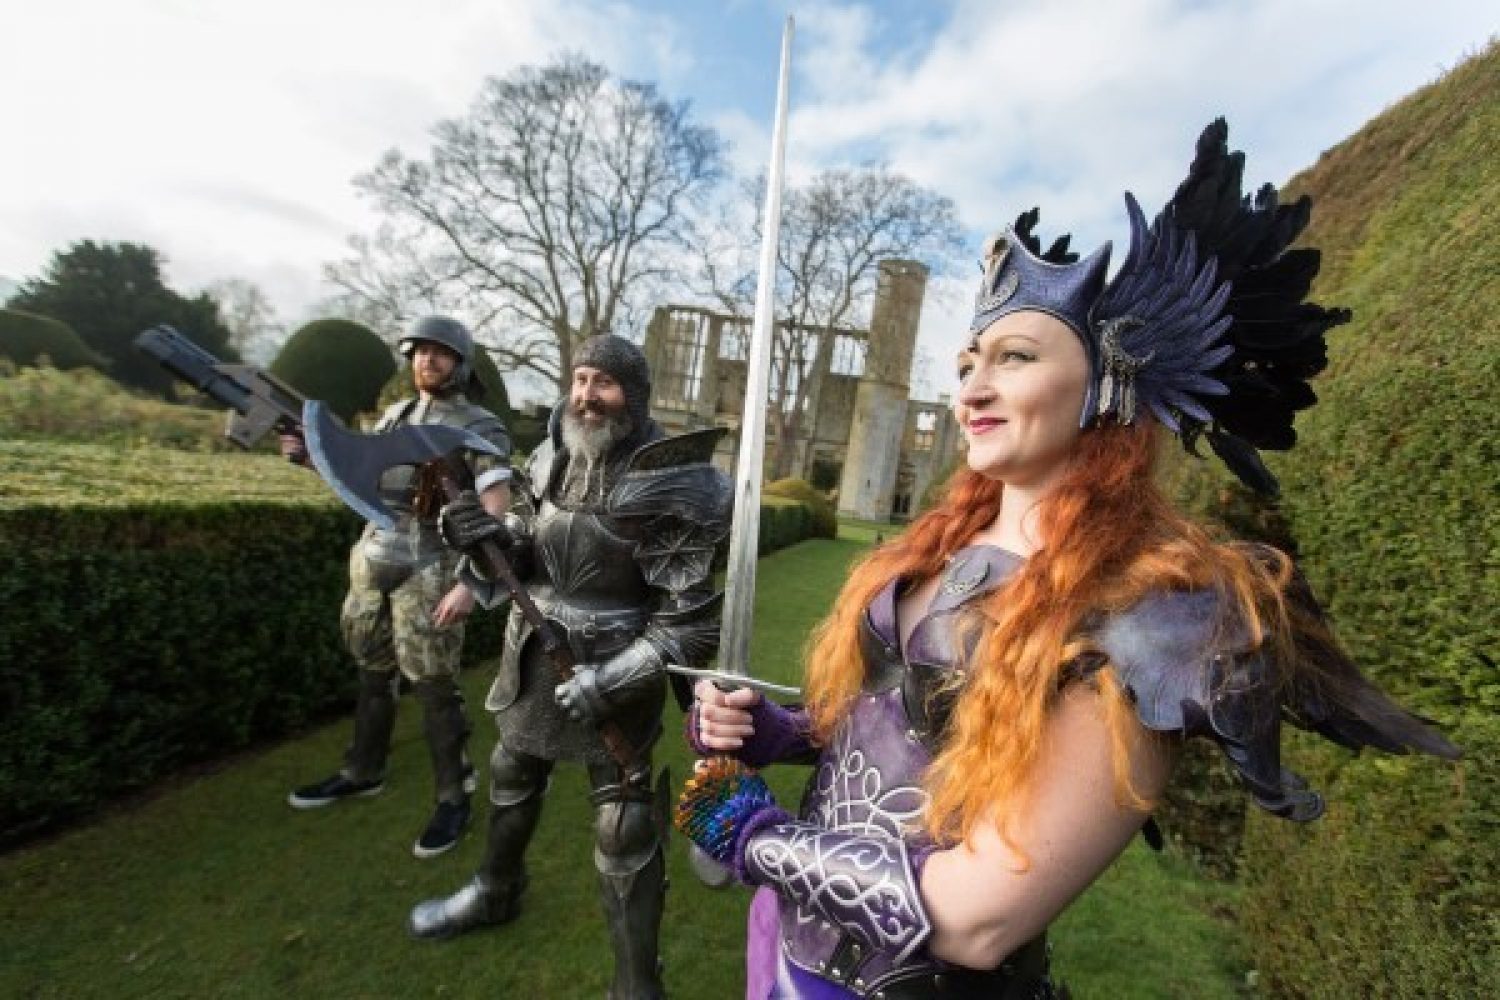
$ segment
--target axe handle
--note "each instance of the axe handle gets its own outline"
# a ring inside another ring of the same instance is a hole
[[[523,616],[541,639],[544,652],[562,681],[570,680],[578,670],[567,643],[561,640],[552,624],[541,612],[515,574],[501,547],[493,541],[487,539],[469,553],[488,578],[499,581],[511,595]],[[638,755],[616,722],[606,719],[598,725],[599,735],[618,766],[628,772],[636,763]],[[456,501],[463,492],[458,479],[471,479],[465,466],[457,459],[448,457],[441,477],[442,487],[450,503]]]

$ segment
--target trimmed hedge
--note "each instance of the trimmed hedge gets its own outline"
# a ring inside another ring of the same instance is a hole
[[[805,480],[794,478],[788,478],[765,484],[764,495],[794,500],[807,507],[811,520],[810,528],[812,537],[832,539],[837,537],[838,525],[836,510],[833,504],[824,493],[818,490]]]
[[[0,596],[0,784],[0,849],[92,811],[108,800],[196,764],[290,732],[351,705],[356,674],[339,635],[338,612],[347,584],[347,554],[360,529],[358,518],[333,500],[317,478],[272,456],[199,454],[34,442],[3,442],[0,446]],[[773,551],[807,538],[812,516],[802,504],[770,498],[761,509],[761,552]],[[464,661],[470,664],[499,653],[504,616],[477,614],[469,622]]]
[[[1287,762],[1325,792],[1330,806],[1325,818],[1304,828],[1253,813],[1245,829],[1243,922],[1267,995],[1321,998],[1356,996],[1486,996],[1500,980],[1500,697],[1500,504],[1500,434],[1495,421],[1500,373],[1499,285],[1500,165],[1493,152],[1500,126],[1500,45],[1488,50],[1390,109],[1288,184],[1288,198],[1309,192],[1315,201],[1307,242],[1325,251],[1316,298],[1354,308],[1354,322],[1330,335],[1330,368],[1315,384],[1323,403],[1299,419],[1299,447],[1272,462],[1285,488],[1281,508],[1246,505],[1208,471],[1187,492],[1252,527],[1285,517],[1305,571],[1354,657],[1373,678],[1413,710],[1431,717],[1466,753],[1460,764],[1372,753],[1356,758],[1311,738],[1291,740]]]
[[[355,674],[339,635],[338,612],[347,584],[347,555],[360,527],[357,517],[332,500],[316,478],[275,458],[7,443],[0,452],[0,556],[7,568],[0,583],[0,789],[0,847],[7,846],[186,767],[289,732],[352,704]],[[499,650],[500,616],[480,616],[471,622],[465,660],[472,662]],[[74,486],[91,471],[96,480],[114,479],[93,498]],[[257,481],[301,488],[260,489]]]
[[[14,369],[0,359],[0,438],[31,438],[40,440],[100,443],[109,442],[128,447],[148,445],[203,452],[237,450],[224,436],[225,418],[222,411],[168,403],[156,397],[130,391],[97,370],[86,368],[63,371],[47,366]]]
[[[758,541],[758,555],[762,556],[813,537],[813,515],[811,510],[801,502],[781,497],[766,495],[762,500]]]

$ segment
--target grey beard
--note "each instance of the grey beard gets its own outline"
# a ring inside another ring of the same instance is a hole
[[[631,425],[630,418],[623,413],[608,417],[604,423],[596,427],[587,427],[570,408],[564,412],[561,423],[562,440],[565,447],[572,456],[583,459],[589,463],[597,462],[606,455],[613,446],[628,435]]]
[[[614,445],[627,436],[631,429],[631,422],[628,416],[622,413],[607,418],[604,424],[593,428],[585,425],[571,409],[564,412],[561,423],[561,437],[570,459],[563,485],[563,493],[571,501],[577,503],[589,502],[591,493],[597,493],[599,502],[605,498],[605,458]]]

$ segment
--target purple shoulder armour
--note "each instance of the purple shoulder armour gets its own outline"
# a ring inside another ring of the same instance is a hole
[[[1268,648],[1256,644],[1237,612],[1215,591],[1152,593],[1126,611],[1105,618],[1092,629],[1092,637],[1134,701],[1139,718],[1149,730],[1210,738],[1217,744],[1259,806],[1278,816],[1298,821],[1315,820],[1324,810],[1323,798],[1280,761],[1281,721],[1285,719],[1354,750],[1368,745],[1397,754],[1413,749],[1452,759],[1459,751],[1423,721],[1395,704],[1344,658],[1322,665],[1331,683],[1312,684],[1297,664],[1279,662]],[[1300,577],[1288,596],[1296,602],[1313,602]]]

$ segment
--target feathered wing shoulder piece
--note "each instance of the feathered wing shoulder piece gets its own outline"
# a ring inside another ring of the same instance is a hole
[[[1091,412],[1086,403],[1085,418],[1113,418],[1124,424],[1134,421],[1138,404],[1146,406],[1164,426],[1176,433],[1183,431],[1180,417],[1207,425],[1213,418],[1199,399],[1226,394],[1229,390],[1211,374],[1232,357],[1233,347],[1218,342],[1232,322],[1223,312],[1232,287],[1219,279],[1217,262],[1199,253],[1194,233],[1182,231],[1161,215],[1149,229],[1135,197],[1124,195],[1131,228],[1130,250],[1121,268],[1094,305],[1089,322],[1098,349],[1096,394]]]
[[[1143,725],[1154,731],[1208,738],[1216,744],[1259,806],[1275,815],[1299,821],[1315,820],[1323,811],[1323,798],[1297,774],[1281,764],[1281,726],[1285,721],[1356,751],[1368,746],[1396,755],[1416,751],[1454,760],[1461,754],[1425,720],[1404,710],[1365,677],[1334,645],[1298,641],[1298,663],[1285,663],[1252,637],[1242,621],[1228,610],[1230,604],[1212,591],[1154,592],[1127,610],[1101,618],[1091,630],[1091,639],[1128,692]],[[1321,614],[1304,580],[1294,573],[1287,598],[1315,619]]]

